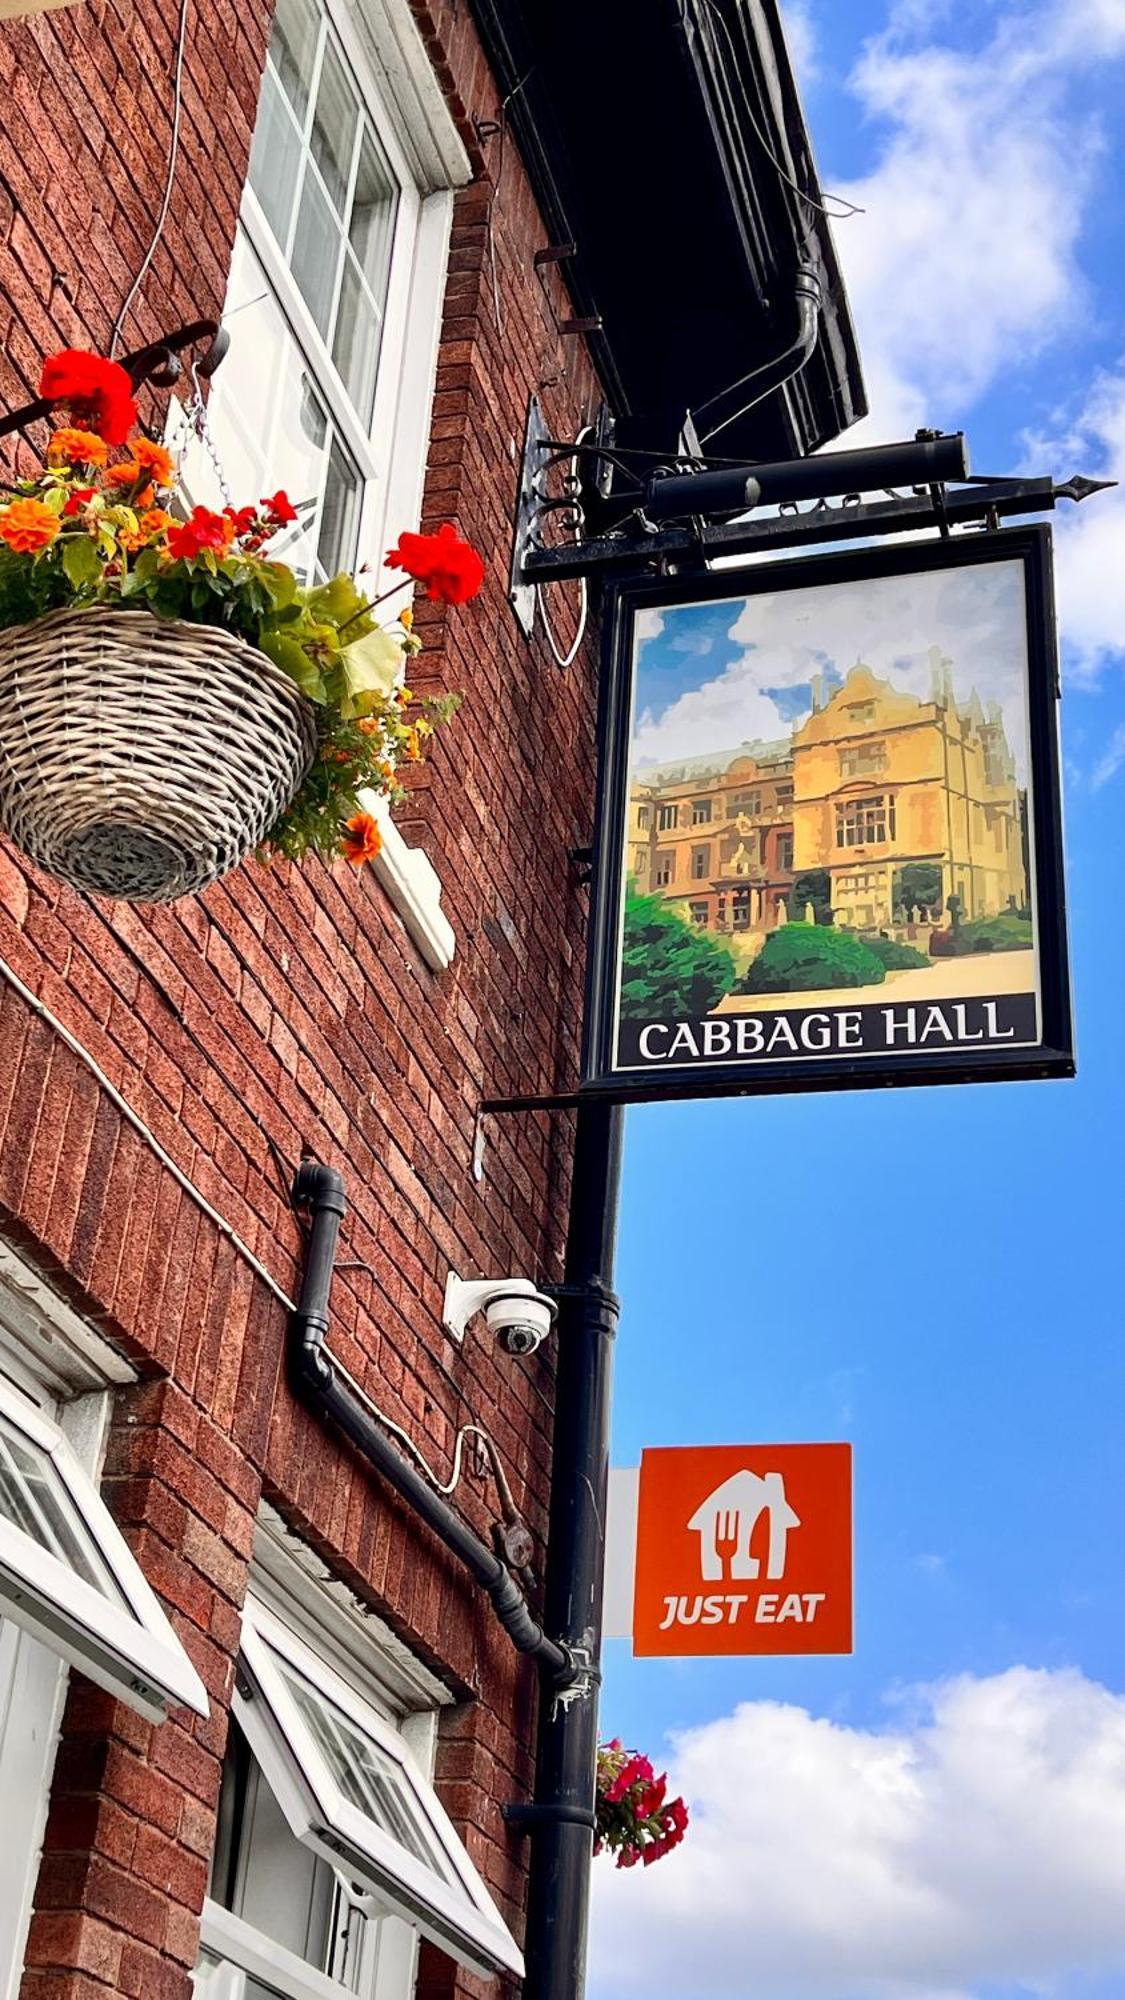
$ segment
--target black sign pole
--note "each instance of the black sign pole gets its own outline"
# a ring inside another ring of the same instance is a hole
[[[541,1688],[535,1804],[523,1810],[533,1827],[526,1946],[528,2000],[581,2000],[585,1990],[589,1895],[594,1827],[613,1350],[619,1307],[613,1288],[625,1112],[623,1104],[590,1098],[578,1100],[563,1285],[559,1288],[558,1353],[549,1535],[546,1559],[544,1618],[548,1630],[565,1644],[590,1677],[576,1695]],[[619,718],[617,612],[602,622],[598,716],[598,784],[594,834],[595,853],[613,822],[612,775],[617,765]],[[595,998],[604,978],[598,927],[592,910],[586,966],[583,1069],[588,1066],[595,1025]]]
[[[624,1109],[619,1105],[588,1101],[578,1108],[565,1275],[560,1301],[553,1470],[545,1594],[545,1625],[589,1671],[589,1685],[574,1698],[542,1690],[526,1942],[527,2000],[580,2000],[584,1991],[596,1767],[613,1341],[619,1309],[612,1285],[618,1213]]]

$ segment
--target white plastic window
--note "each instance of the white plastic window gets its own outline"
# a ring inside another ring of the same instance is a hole
[[[203,1685],[97,1491],[56,1424],[14,1388],[0,1380],[0,1614],[26,1630],[149,1718],[160,1721],[169,1706],[185,1705],[206,1716],[209,1707]]]
[[[294,1838],[330,1865],[355,1893],[371,1895],[376,1909],[403,1917],[462,1963],[479,1972],[523,1973],[521,1954],[438,1799],[398,1732],[266,1608],[253,1603],[244,1618],[242,1672],[235,1700],[236,1718]]]
[[[239,505],[284,487],[300,520],[275,551],[308,576],[321,578],[381,559],[390,496],[391,460],[407,371],[406,340],[436,353],[439,269],[430,272],[424,329],[417,326],[417,266],[433,232],[424,226],[424,203],[376,88],[347,11],[330,0],[280,0],[274,19],[224,317],[233,342],[213,384],[208,416],[222,474]],[[193,497],[213,498],[206,465],[187,467]],[[422,396],[429,402],[431,366]]]

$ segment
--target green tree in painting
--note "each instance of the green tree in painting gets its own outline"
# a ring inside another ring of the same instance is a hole
[[[893,894],[895,905],[908,911],[919,908],[937,911],[941,909],[943,897],[941,868],[937,864],[925,862],[909,862],[895,872]]]
[[[817,869],[803,873],[796,878],[789,893],[790,920],[795,923],[805,922],[806,907],[811,904],[816,924],[826,926],[832,924],[831,877],[828,869]]]
[[[791,993],[880,984],[886,979],[883,960],[861,940],[849,934],[813,925],[791,923],[771,933],[735,990],[744,993]]]
[[[688,1019],[703,1017],[733,985],[736,968],[730,951],[689,925],[658,896],[643,897],[631,891],[627,894],[624,930],[621,1006],[624,1017],[635,1020]]]

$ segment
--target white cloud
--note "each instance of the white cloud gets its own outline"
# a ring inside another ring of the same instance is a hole
[[[951,575],[935,572],[763,594],[733,601],[729,639],[744,649],[722,673],[689,688],[661,710],[643,707],[634,733],[633,758],[637,767],[735,748],[745,740],[781,738],[805,711],[779,706],[767,691],[800,688],[828,669],[841,679],[859,661],[900,690],[926,699],[931,692],[931,646],[939,646],[950,659],[956,696],[964,702],[975,688],[983,703],[998,699],[1004,710],[1011,745],[1022,774],[1027,763],[1022,691],[1026,671],[1020,574],[1014,563],[999,563]],[[664,611],[663,645],[670,646],[676,611]],[[645,700],[642,658],[640,699]]]
[[[1095,791],[1111,780],[1125,764],[1125,725],[1114,731],[1103,755],[1096,765],[1091,776],[1091,784]]]
[[[988,1986],[1019,1984],[1044,1995],[1077,1976],[1125,1974],[1125,1700],[1072,1671],[1013,1669],[988,1679],[960,1678],[914,1694],[885,1731],[845,1727],[778,1703],[752,1703],[678,1738],[669,1778],[694,1811],[685,1845],[648,1872],[595,1870],[593,1937],[594,2000],[662,1991],[683,2000],[743,2000],[748,1992],[779,2000],[970,2000]]]
[[[783,29],[799,87],[806,88],[815,82],[819,74],[817,33],[808,7],[808,0],[787,0],[783,15]]]
[[[1065,639],[1067,670],[1073,680],[1089,685],[1095,681],[1113,655],[1125,652],[1125,490],[1121,487],[1092,497],[1076,507],[1064,501],[1056,516],[1056,580],[1060,626]],[[1110,374],[1098,378],[1083,409],[1061,422],[1056,436],[1027,436],[1024,441],[1028,468],[1064,478],[1073,472],[1125,481],[1125,373]],[[1118,766],[1114,762],[1096,782],[1103,782]]]
[[[1125,0],[1049,0],[1001,13],[990,43],[977,53],[916,39],[937,28],[949,8],[912,1],[893,10],[889,28],[867,44],[850,84],[866,118],[880,126],[881,145],[872,173],[837,190],[867,212],[840,225],[835,233],[859,333],[873,416],[846,439],[907,436],[922,422],[954,428],[1000,376],[1054,342],[1080,314],[1085,287],[1074,255],[1101,148],[1096,122],[1067,98],[1081,68],[1125,53]]]

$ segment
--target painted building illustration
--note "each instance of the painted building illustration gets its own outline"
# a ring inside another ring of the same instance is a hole
[[[628,866],[640,893],[665,896],[697,927],[743,938],[750,950],[788,918],[803,919],[814,897],[841,928],[875,931],[935,919],[955,895],[965,919],[992,916],[1028,902],[1024,802],[999,703],[955,699],[951,661],[933,646],[929,699],[900,691],[860,661],[831,692],[819,678],[812,683],[812,712],[785,740],[745,742],[732,751],[644,770],[633,782],[630,801]]]

